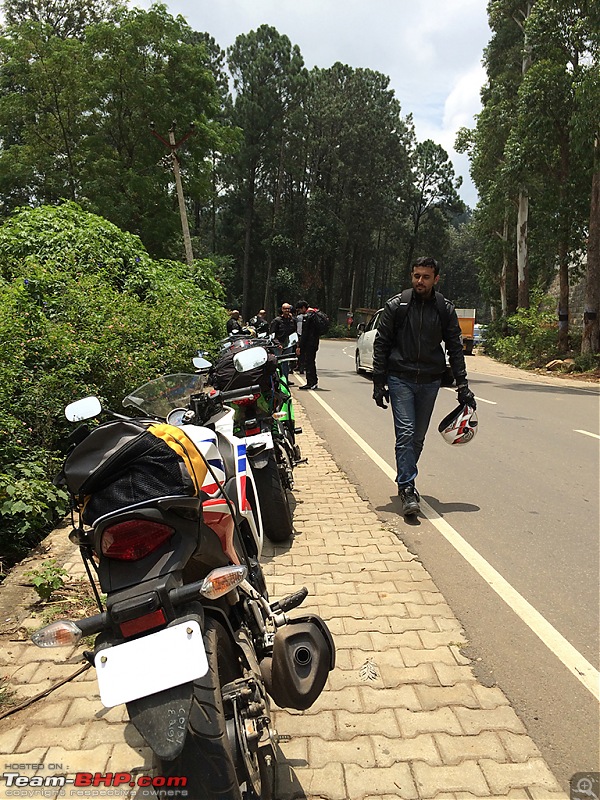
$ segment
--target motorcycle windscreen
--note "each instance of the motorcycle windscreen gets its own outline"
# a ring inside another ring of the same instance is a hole
[[[100,650],[95,656],[95,663],[101,700],[105,707],[110,707],[144,697],[199,678],[208,673],[208,664],[200,626],[196,620],[190,620],[135,640]]]

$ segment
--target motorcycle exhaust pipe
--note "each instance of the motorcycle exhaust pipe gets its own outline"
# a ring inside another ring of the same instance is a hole
[[[324,621],[315,615],[291,619],[287,624],[278,629],[273,639],[273,654],[260,662],[261,673],[269,694],[277,705],[283,708],[293,708],[299,710],[305,710],[313,704],[322,692],[329,672],[335,666],[335,648],[331,634]]]

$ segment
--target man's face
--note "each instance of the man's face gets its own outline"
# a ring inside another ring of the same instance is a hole
[[[283,304],[281,309],[282,311],[282,316],[287,317],[291,316],[292,310],[292,309],[290,305],[286,304]]]
[[[416,294],[422,298],[426,298],[430,296],[434,288],[437,284],[440,276],[436,275],[433,267],[419,266],[413,268],[411,275],[412,286]]]

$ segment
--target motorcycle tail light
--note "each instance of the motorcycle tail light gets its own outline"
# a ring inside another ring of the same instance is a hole
[[[39,647],[47,647],[72,646],[77,644],[83,633],[76,624],[69,620],[58,620],[42,628],[31,635],[31,640]]]
[[[163,625],[166,621],[164,613],[162,609],[158,610],[134,619],[122,622],[119,626],[122,634],[126,638]]]
[[[244,581],[247,575],[247,567],[244,565],[232,565],[214,569],[206,576],[200,589],[200,593],[208,599],[213,600],[222,596],[230,591]]]
[[[118,523],[107,528],[103,531],[101,541],[101,551],[104,556],[118,560],[133,561],[141,559],[158,548],[174,534],[174,529],[164,524],[142,519],[136,519]]]

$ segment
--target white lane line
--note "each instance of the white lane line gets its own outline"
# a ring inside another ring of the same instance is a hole
[[[575,432],[592,437],[598,439],[600,439],[600,435],[584,430],[574,429],[574,433]]]
[[[425,501],[421,501],[421,507],[425,516],[438,531],[478,573],[490,587],[515,613],[596,699],[600,701],[600,673],[516,590],[445,520]],[[318,391],[311,391],[312,396],[364,452],[382,471],[395,484],[396,473],[378,453],[364,440],[319,396]]]

